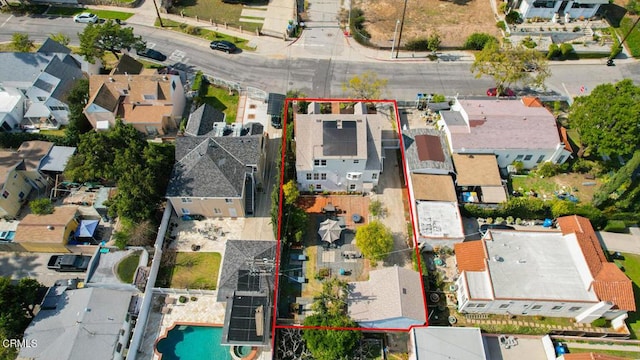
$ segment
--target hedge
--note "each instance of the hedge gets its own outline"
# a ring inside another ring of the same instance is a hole
[[[609,220],[606,225],[603,231],[618,233],[627,233],[627,227],[625,222],[621,220]]]

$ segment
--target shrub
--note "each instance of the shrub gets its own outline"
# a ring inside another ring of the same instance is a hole
[[[614,46],[613,44],[609,58],[612,59],[614,58],[623,51],[621,45],[617,44],[615,44]]]
[[[376,216],[376,217],[381,215],[383,211],[383,206],[381,201],[377,200],[374,200],[370,202],[369,207],[369,211],[371,215]]]
[[[331,272],[330,268],[321,268],[320,270],[319,268],[318,275],[319,277],[324,278],[329,277]]]
[[[506,2],[501,2],[499,6],[499,10],[502,14],[506,14],[507,13],[508,5]]]
[[[36,199],[29,202],[29,207],[30,205],[31,212],[37,215],[52,214],[54,210],[53,204],[50,199],[46,198],[39,198],[41,199]]]
[[[551,177],[555,175],[559,172],[559,166],[550,162],[544,162],[538,167],[537,171],[536,171],[538,175],[545,177]]]
[[[621,220],[609,220],[604,228],[604,231],[610,232],[621,233],[627,233],[627,227],[625,222]]]
[[[567,58],[569,56],[573,53],[574,53],[574,49],[572,45],[568,43],[564,43],[560,45],[560,51],[563,58]]]
[[[486,217],[486,223],[489,224],[493,224],[494,220],[492,217],[488,217],[487,219]]]
[[[505,17],[505,20],[507,24],[514,24],[519,22],[520,20],[520,14],[516,11],[511,10]]]
[[[599,318],[595,320],[591,323],[592,326],[597,327],[607,327],[607,320],[603,318]]]
[[[405,46],[407,50],[414,51],[426,51],[428,50],[429,40],[426,38],[418,38],[416,39],[410,40]]]
[[[178,300],[181,303],[186,303],[188,299],[187,298],[186,296],[180,296]]]
[[[435,52],[439,49],[441,44],[441,40],[440,36],[436,31],[435,33],[431,34],[428,39],[428,50]]]
[[[516,218],[515,223],[517,225],[521,225],[523,224],[523,220],[520,218]]]
[[[192,35],[199,35],[201,30],[199,27],[197,27],[189,25],[184,30],[185,33]]]
[[[496,224],[503,224],[505,220],[504,219],[503,217],[497,217],[494,222]]]
[[[546,58],[549,59],[560,57],[561,53],[559,46],[557,44],[551,43],[553,44],[550,44]]]
[[[506,25],[504,21],[498,21],[496,24],[496,26],[500,29],[504,31],[506,30]]]
[[[445,95],[441,94],[433,94],[432,97],[431,102],[446,102],[446,98]]]
[[[472,33],[465,41],[463,48],[470,50],[482,50],[485,46],[485,45],[491,41],[495,41],[498,42],[496,38],[486,33]],[[503,29],[505,27],[504,22],[501,21]]]
[[[530,49],[532,49],[536,47],[537,45],[537,43],[533,41],[533,40],[530,36],[526,36],[521,42],[522,45]]]
[[[515,167],[517,173],[521,173],[524,169],[524,163],[521,161],[515,161],[511,164]]]
[[[506,219],[507,224],[512,225],[510,224],[514,224],[514,218],[512,216],[508,216]]]
[[[190,300],[193,301],[197,301],[197,297],[195,296],[191,296]]]
[[[579,32],[581,31],[581,27],[579,26],[575,26],[572,31],[575,32]]]

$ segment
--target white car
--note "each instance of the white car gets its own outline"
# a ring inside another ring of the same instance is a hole
[[[74,22],[79,23],[96,23],[98,20],[98,16],[95,14],[87,12],[83,13],[81,13],[74,16],[73,18]]]

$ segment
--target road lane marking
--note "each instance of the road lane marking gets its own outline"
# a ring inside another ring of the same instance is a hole
[[[9,15],[11,16],[1,25],[0,24],[0,28],[4,27],[6,24],[7,23],[12,19],[13,15]]]

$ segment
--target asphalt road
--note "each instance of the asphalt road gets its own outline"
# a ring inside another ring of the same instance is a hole
[[[444,62],[410,62],[354,61],[342,57],[338,60],[325,56],[314,56],[314,43],[314,36],[328,41],[318,32],[310,32],[295,46],[283,47],[283,53],[276,57],[245,52],[231,55],[209,49],[206,41],[159,29],[145,26],[135,26],[135,32],[148,42],[149,46],[168,55],[167,65],[177,63],[188,69],[200,69],[217,77],[273,92],[285,92],[291,89],[297,89],[312,97],[340,97],[344,95],[341,85],[354,75],[370,70],[388,79],[386,96],[390,98],[412,100],[420,92],[465,96],[482,96],[493,83],[489,78],[476,79],[469,70],[469,62],[454,61]],[[551,65],[552,75],[547,82],[548,91],[542,95],[563,96],[575,96],[587,93],[599,83],[617,81],[628,77],[640,84],[640,64],[636,62],[619,62],[613,67],[607,67],[597,61],[556,62]],[[78,44],[77,33],[83,30],[84,24],[75,24],[70,18],[19,16],[0,14],[0,41],[10,41],[13,33],[18,32],[27,33],[35,42],[41,42],[50,34],[61,32],[70,36],[72,44]],[[337,40],[329,53],[343,51]],[[301,46],[304,50],[304,57],[300,56]],[[535,93],[524,90],[519,94]]]

